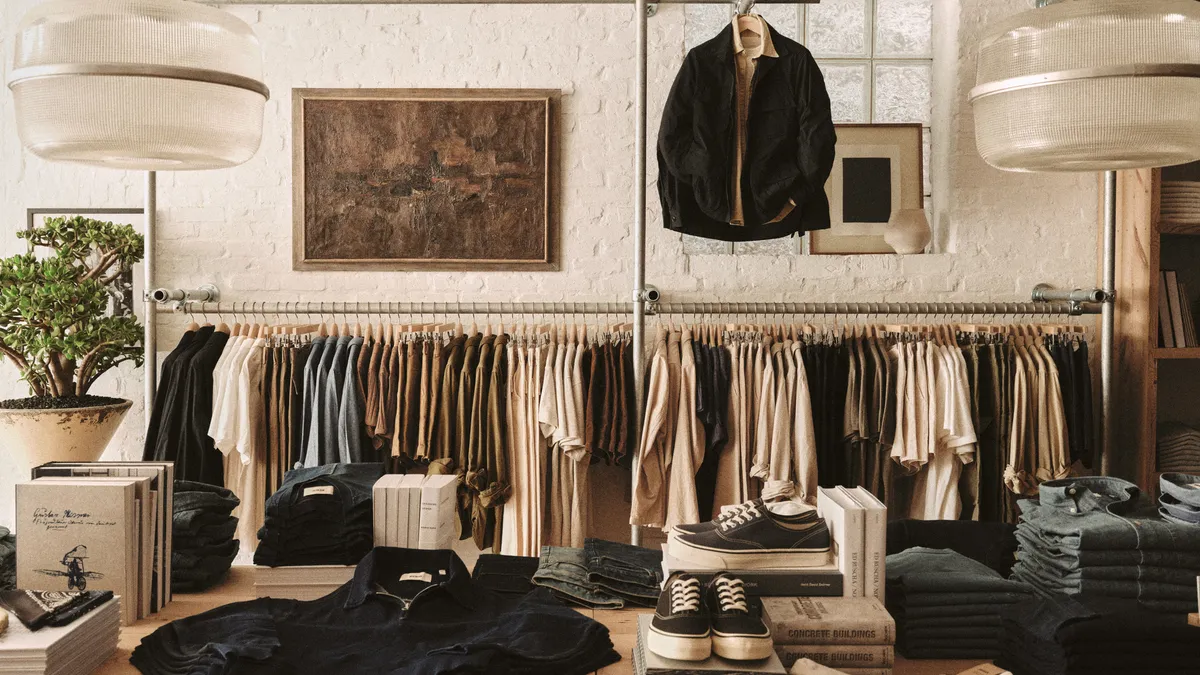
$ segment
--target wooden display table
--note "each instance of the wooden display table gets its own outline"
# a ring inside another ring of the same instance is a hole
[[[117,653],[97,671],[95,675],[136,675],[137,671],[128,662],[129,655],[142,638],[164,624],[176,619],[197,614],[228,603],[253,599],[254,568],[238,566],[231,569],[229,576],[223,583],[204,593],[196,594],[177,594],[174,601],[162,612],[148,619],[122,629]],[[623,660],[600,671],[597,675],[633,675],[631,655],[636,641],[637,615],[645,610],[579,610],[609,627],[616,650],[621,654]],[[898,656],[893,675],[954,675],[978,663],[977,661],[906,661]]]

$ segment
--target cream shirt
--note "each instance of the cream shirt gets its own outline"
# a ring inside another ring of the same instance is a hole
[[[737,119],[735,141],[734,167],[732,181],[732,193],[733,197],[731,225],[744,225],[741,181],[748,129],[748,117],[754,77],[759,57],[778,58],[778,54],[773,44],[768,25],[760,15],[749,15],[753,19],[757,20],[761,27],[762,38],[749,32],[743,37],[738,25],[738,16],[733,19],[733,43],[735,58],[736,99],[735,104]],[[771,223],[780,221],[794,209],[794,202],[789,202]]]

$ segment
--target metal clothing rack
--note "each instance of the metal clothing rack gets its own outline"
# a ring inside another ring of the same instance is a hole
[[[315,302],[255,301],[215,302],[186,299],[209,291],[159,290],[154,293],[176,299],[161,301],[159,312],[169,313],[259,316],[263,315],[308,316],[336,315],[383,316],[463,315],[488,316],[627,315],[629,307],[627,303],[615,302],[477,302],[455,303],[437,302],[337,301]],[[710,315],[772,316],[776,315],[849,316],[1077,316],[1100,313],[1098,304],[1080,301],[1057,302],[854,302],[842,303],[746,302],[646,302],[645,315]]]
[[[644,404],[643,397],[645,318],[650,313],[744,313],[745,308],[754,307],[756,314],[764,303],[655,303],[657,292],[646,285],[647,123],[648,21],[658,3],[647,0],[556,0],[322,0],[204,0],[214,5],[404,5],[473,3],[492,4],[633,4],[636,65],[633,112],[635,119],[633,218],[633,291],[630,304],[622,308],[632,310],[636,412],[640,417]],[[1048,305],[1017,303],[771,303],[766,314],[947,314],[1033,315],[1094,313],[1091,305],[1064,297],[1050,297],[1044,294],[1034,300],[1055,301]],[[1104,224],[1101,234],[1103,244],[1102,289],[1097,290],[1102,301],[1101,342],[1100,348],[1101,390],[1100,439],[1104,470],[1106,474],[1111,450],[1111,426],[1113,375],[1113,339],[1115,304],[1115,173],[1110,173],[1106,179]],[[148,424],[156,386],[157,343],[155,333],[157,301],[148,292],[145,299],[146,407]],[[155,260],[156,189],[154,172],[147,172],[145,186],[146,236],[144,267],[145,289],[157,288],[154,276]],[[587,303],[560,303],[552,313],[587,314],[570,308],[587,309]],[[672,3],[728,4],[729,0],[659,0]],[[766,4],[817,3],[821,0],[760,0]],[[461,305],[445,304],[441,313],[488,313],[487,302],[481,310],[450,312],[448,308]],[[196,301],[183,299],[177,309],[190,312]],[[640,544],[640,529],[634,525],[630,536],[633,544]],[[504,313],[518,313],[515,308],[529,303],[510,303]],[[737,0],[737,11],[749,10],[746,0]]]

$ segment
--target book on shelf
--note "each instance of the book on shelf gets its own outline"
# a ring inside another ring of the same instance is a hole
[[[775,645],[895,645],[896,623],[879,600],[872,598],[830,598],[808,597],[784,598],[767,597],[762,599],[764,621],[771,630]]]
[[[633,655],[634,671],[637,675],[748,675],[764,674],[786,675],[787,671],[780,662],[778,656],[773,653],[766,659],[754,661],[738,661],[725,659],[714,654],[704,661],[682,661],[664,658],[649,650],[646,645],[653,614],[646,613],[638,615],[638,633]]]
[[[677,572],[685,572],[697,578],[703,586],[708,584],[716,573],[727,571],[741,579],[748,594],[756,597],[771,596],[795,597],[800,596],[824,596],[841,597],[843,593],[843,575],[836,565],[790,569],[733,570],[716,570],[700,567],[677,559],[669,554],[667,544],[662,544],[663,556],[662,566],[664,579]]]
[[[886,564],[887,508],[877,497],[864,487],[860,486],[852,489],[843,487],[837,488],[864,509],[863,547],[864,595],[883,601],[886,582],[885,570]]]
[[[825,666],[838,669],[849,668],[891,668],[894,664],[894,646],[890,645],[779,645],[774,649],[785,667],[790,667],[799,659],[808,659]]]
[[[1181,296],[1177,272],[1173,270],[1165,270],[1164,275],[1166,287],[1174,341],[1176,347],[1186,347],[1193,346],[1187,343],[1183,314],[1183,306],[1185,299]]]
[[[1184,333],[1187,346],[1192,347],[1200,346],[1197,340],[1192,304],[1190,300],[1191,297],[1187,284],[1180,280],[1178,284],[1181,301],[1181,310],[1183,315]]]
[[[865,597],[864,568],[864,539],[863,535],[866,510],[853,499],[835,488],[822,488],[818,490],[817,501],[818,514],[826,520],[832,541],[836,550],[835,558],[843,576],[843,597]]]
[[[1175,348],[1176,346],[1172,324],[1165,271],[1160,273],[1160,290],[1158,300],[1159,328],[1159,340],[1163,347],[1168,348]]]

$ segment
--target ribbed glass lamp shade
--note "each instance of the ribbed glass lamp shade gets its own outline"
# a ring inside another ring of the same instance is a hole
[[[1011,171],[1097,171],[1173,165],[1200,159],[1200,3],[1195,0],[1065,0],[1023,13],[989,28],[979,47],[977,86],[971,91],[978,151],[991,166]]]
[[[8,84],[14,95],[18,131],[24,145],[33,153],[48,160],[139,170],[180,170],[221,168],[240,164],[252,158],[261,143],[264,109],[269,94],[263,81],[263,62],[260,44],[250,27],[235,16],[215,8],[183,0],[51,0],[34,7],[23,19],[16,37],[13,67]]]

